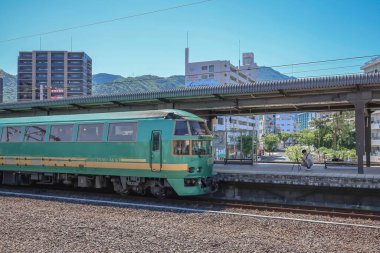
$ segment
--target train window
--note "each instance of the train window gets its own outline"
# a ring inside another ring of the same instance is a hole
[[[160,150],[160,145],[161,147],[160,140],[161,142],[160,136],[160,132],[154,131],[152,134],[153,143],[152,144],[152,151],[155,151]]]
[[[50,142],[69,142],[73,140],[73,125],[52,125],[50,134],[49,139]]]
[[[14,127],[3,127],[2,135],[1,140],[1,142],[20,142],[21,140],[21,127],[16,126]]]
[[[45,140],[46,130],[46,126],[27,126],[25,130],[25,134],[24,139],[25,142],[44,142]]]
[[[188,121],[176,121],[175,127],[175,131],[174,135],[189,135],[188,127],[187,122]]]
[[[80,142],[89,142],[102,141],[103,139],[104,124],[98,123],[92,123],[90,124],[79,124],[77,141]]]
[[[212,154],[211,141],[192,141],[192,155],[210,155]]]
[[[186,140],[176,140],[178,141],[173,141],[173,154],[176,155],[189,155],[190,149],[190,141]]]
[[[207,127],[205,123],[203,122],[195,121],[191,121],[189,122],[192,135],[210,135],[210,132]]]
[[[137,122],[126,122],[122,123],[110,123],[109,126],[108,137],[108,141],[112,141],[131,142],[135,142],[137,139]]]

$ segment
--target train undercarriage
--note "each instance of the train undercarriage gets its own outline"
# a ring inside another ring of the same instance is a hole
[[[172,188],[165,178],[150,178],[130,176],[113,176],[91,175],[85,175],[61,173],[46,173],[24,172],[4,171],[0,171],[0,180],[1,184],[8,185],[64,185],[76,188],[108,189],[112,189],[119,194],[126,195],[133,192],[143,196],[149,193],[158,198],[165,198],[166,196],[174,193]]]

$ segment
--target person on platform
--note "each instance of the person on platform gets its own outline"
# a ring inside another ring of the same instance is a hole
[[[301,166],[302,166],[306,167],[306,170],[311,170],[312,165],[314,164],[313,159],[311,154],[304,149],[303,151],[302,149],[302,154],[303,154]]]

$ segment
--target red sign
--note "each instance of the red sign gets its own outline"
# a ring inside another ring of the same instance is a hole
[[[54,93],[64,93],[64,89],[52,89],[51,92]]]

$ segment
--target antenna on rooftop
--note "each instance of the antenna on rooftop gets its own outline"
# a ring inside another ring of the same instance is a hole
[[[240,68],[240,39],[239,42],[239,59],[238,57],[239,61],[239,70]]]
[[[40,42],[39,40],[40,44],[40,52],[41,50],[42,38],[40,35]]]
[[[72,53],[72,35],[71,38],[71,46],[70,50]]]
[[[186,45],[187,49],[189,46],[189,41],[188,30],[187,33],[187,47]]]

